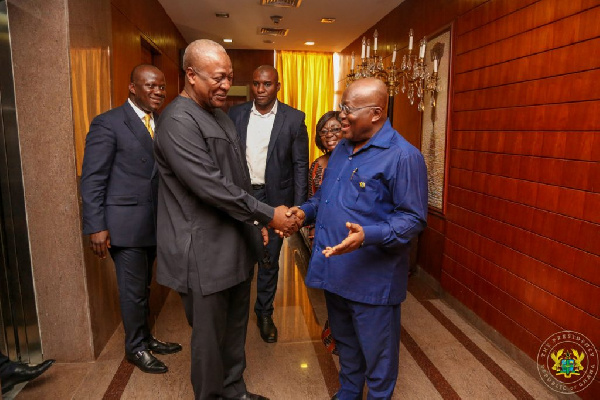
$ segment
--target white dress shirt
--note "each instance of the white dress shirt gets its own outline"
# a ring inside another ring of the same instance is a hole
[[[147,113],[141,109],[134,103],[128,97],[128,101],[130,105],[131,105],[135,112],[145,125],[144,120],[144,118]],[[153,113],[148,114],[152,117],[150,119],[150,123],[153,133],[155,130],[155,124],[154,120]]]
[[[275,118],[277,111],[278,101],[276,100],[271,110],[264,115],[257,111],[254,103],[251,110],[247,129],[246,146],[246,158],[250,174],[251,182],[254,185],[265,184],[265,175],[268,147]]]

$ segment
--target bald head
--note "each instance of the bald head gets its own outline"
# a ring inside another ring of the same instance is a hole
[[[365,78],[354,81],[350,84],[346,90],[346,92],[350,92],[354,97],[366,100],[369,104],[386,109],[388,100],[387,87],[384,82],[376,78]]]
[[[269,65],[261,65],[255,69],[254,74],[253,72],[254,75],[259,74],[259,75],[263,73],[263,72],[273,76],[276,83],[279,82],[278,71],[273,66]]]
[[[224,56],[228,57],[225,49],[220,44],[208,39],[199,39],[189,44],[185,51],[183,59],[183,69],[186,70],[190,67],[201,69],[202,68],[213,59]]]
[[[365,78],[353,82],[347,87],[342,96],[342,111],[340,115],[344,137],[351,142],[354,143],[355,151],[361,147],[374,135],[379,131],[386,121],[387,95],[387,87],[381,80],[374,78]]]

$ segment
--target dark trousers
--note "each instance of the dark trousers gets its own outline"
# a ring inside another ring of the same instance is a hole
[[[269,229],[269,241],[268,245],[264,247],[263,257],[258,261],[257,282],[257,296],[254,308],[255,313],[259,316],[271,316],[273,313],[273,304],[277,287],[279,267],[279,258],[283,241],[273,230]],[[253,194],[255,198],[262,202],[266,202],[266,192],[264,188],[258,190],[254,190]]]
[[[200,290],[188,289],[188,293],[180,293],[188,322],[192,328],[191,345],[191,379],[196,400],[215,399],[222,397],[236,398],[246,393],[246,386],[242,375],[246,367],[245,350],[245,343],[248,321],[251,278],[226,290],[205,296],[201,294]]]
[[[364,382],[366,381],[368,389],[367,399],[391,399],[397,379],[399,364],[400,328],[401,309],[400,305],[372,305],[351,301],[325,290],[326,302],[330,326],[339,354],[340,369],[339,378],[341,387],[337,395],[340,400],[362,400]]]
[[[125,351],[130,354],[146,350],[146,342],[150,337],[150,331],[148,325],[150,287],[153,263],[156,257],[156,247],[125,247],[111,246],[110,252],[116,267],[116,273],[119,292],[120,304],[125,334]]]

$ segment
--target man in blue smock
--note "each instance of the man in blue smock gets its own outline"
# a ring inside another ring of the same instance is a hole
[[[339,376],[341,387],[333,399],[346,400],[361,399],[365,380],[368,388],[368,399],[390,399],[398,377],[401,305],[406,296],[409,265],[410,240],[426,227],[427,205],[427,172],[422,154],[394,130],[386,117],[387,91],[385,84],[373,77],[354,81],[345,91],[340,104],[343,136],[330,158],[320,190],[299,208],[291,209],[306,224],[316,220],[315,243],[306,279],[307,286],[324,289],[331,328],[339,352],[340,368]]]

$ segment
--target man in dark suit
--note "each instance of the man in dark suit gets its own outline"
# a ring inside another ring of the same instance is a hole
[[[284,204],[290,206],[303,204],[307,199],[308,175],[308,137],[304,113],[276,100],[280,86],[277,69],[268,65],[263,65],[254,70],[252,90],[255,100],[232,107],[229,111],[229,115],[235,124],[249,169],[254,196],[259,200],[273,206]],[[254,308],[262,339],[269,344],[277,341],[277,329],[272,319],[274,298],[277,287],[279,267],[279,257],[283,241],[274,231],[269,236],[269,242],[259,263],[257,278],[257,297]]]
[[[154,357],[152,353],[169,354],[182,350],[179,344],[162,342],[151,335],[147,320],[149,309],[148,303],[152,269],[156,254],[156,216],[158,179],[153,150],[154,122],[157,117],[156,112],[165,100],[165,77],[159,69],[151,65],[139,65],[133,69],[129,86],[129,98],[123,105],[98,116],[92,121],[86,140],[81,180],[81,192],[83,203],[83,232],[90,235],[90,246],[95,254],[104,259],[109,251],[115,264],[122,316],[125,333],[125,347],[127,359],[143,371],[151,373],[164,373],[168,370],[163,362]]]
[[[274,208],[257,200],[249,193],[252,189],[247,167],[233,123],[220,108],[225,104],[233,76],[232,64],[224,48],[216,42],[204,39],[192,42],[186,49],[184,56],[185,84],[183,91],[164,111],[159,122],[155,151],[160,177],[158,204],[158,256],[157,281],[180,292],[188,322],[192,326],[191,349],[191,379],[196,399],[260,399],[264,397],[248,393],[243,377],[245,366],[245,343],[249,310],[251,271],[267,238],[266,225],[288,234],[297,230],[296,220],[285,215],[289,210],[284,205]]]

